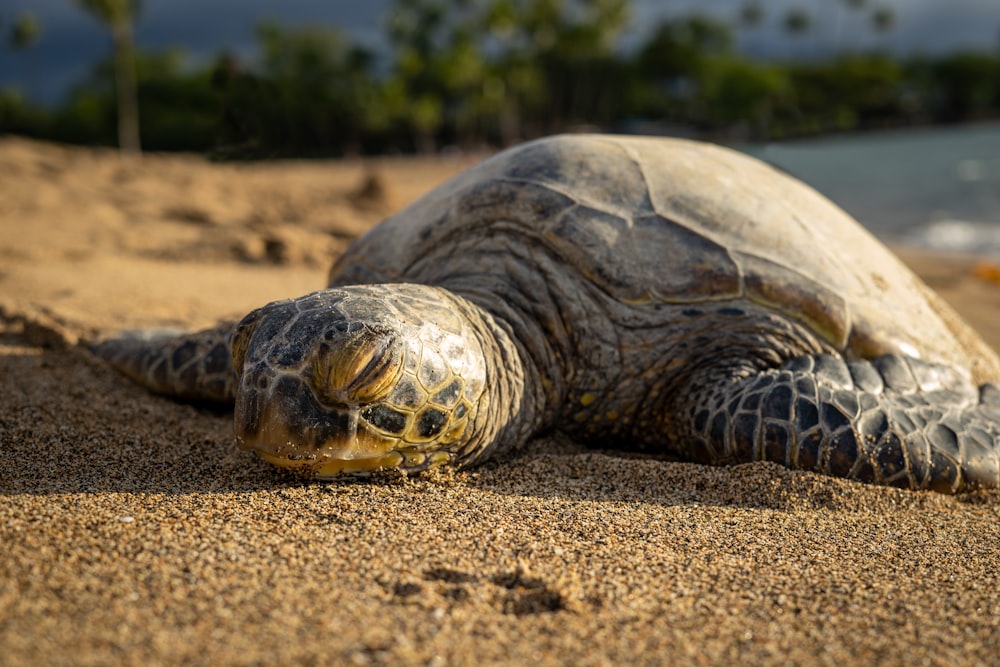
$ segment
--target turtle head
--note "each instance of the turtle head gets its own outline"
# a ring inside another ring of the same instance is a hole
[[[325,290],[293,300],[272,303],[249,314],[237,327],[232,338],[233,365],[238,379],[235,416],[236,439],[243,448],[252,449],[268,462],[318,479],[388,469],[416,471],[446,463],[460,465],[476,453],[472,427],[486,383],[483,351],[466,323],[434,295],[433,288],[405,285],[371,285]]]

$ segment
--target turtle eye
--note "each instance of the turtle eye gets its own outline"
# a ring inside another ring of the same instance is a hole
[[[331,403],[368,404],[383,398],[392,390],[403,372],[403,351],[399,339],[392,333],[367,327],[321,343],[313,365],[313,384]]]

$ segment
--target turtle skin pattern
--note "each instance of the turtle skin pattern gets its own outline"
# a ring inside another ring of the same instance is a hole
[[[240,380],[235,396],[236,441],[262,452],[266,459],[280,465],[283,460],[299,461],[299,472],[316,478],[369,471],[374,462],[380,468],[402,468],[414,472],[471,456],[467,449],[481,442],[503,441],[515,436],[496,432],[511,418],[501,413],[502,401],[483,400],[487,372],[493,377],[494,396],[513,375],[511,367],[502,374],[480,360],[505,356],[502,348],[490,348],[485,356],[479,345],[501,340],[471,306],[460,299],[422,285],[395,284],[324,290],[298,299],[274,302],[254,311],[240,322],[233,334],[233,362]]]
[[[792,467],[871,483],[951,493],[971,487],[997,487],[1000,467],[996,443],[1000,441],[1000,390],[988,383],[977,390],[951,369],[900,356],[886,355],[870,360],[845,360],[829,355],[796,358],[779,369],[763,372],[699,395],[692,421],[691,438],[696,441],[695,451],[709,463],[767,460]]]
[[[103,358],[125,375],[156,393],[197,401],[229,403],[235,395],[236,379],[231,360],[230,339],[236,323],[224,322],[214,327],[193,333],[168,330],[131,331],[101,342],[91,348],[94,353]]]

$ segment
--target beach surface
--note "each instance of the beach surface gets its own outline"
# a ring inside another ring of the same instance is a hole
[[[140,162],[122,161],[114,152],[53,146],[6,137],[0,150],[0,665],[300,664],[399,665],[531,664],[775,664],[986,665],[1000,661],[1000,494],[990,491],[955,497],[865,486],[759,463],[719,469],[585,448],[558,438],[536,441],[522,451],[470,471],[366,482],[306,483],[282,474],[233,445],[230,414],[149,395],[90,355],[79,343],[126,327],[198,327],[322,287],[329,262],[358,234],[474,160],[467,157],[218,165],[190,156],[148,156]],[[1000,274],[990,262],[925,251],[903,251],[903,258],[996,346],[1000,346]]]

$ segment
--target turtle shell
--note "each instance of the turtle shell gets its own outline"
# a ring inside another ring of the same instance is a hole
[[[546,247],[564,260],[563,266],[630,308],[653,302],[682,303],[747,299],[803,323],[838,349],[863,358],[896,351],[968,369],[976,355],[996,359],[977,336],[881,243],[838,207],[806,185],[752,157],[716,145],[677,139],[591,135],[566,135],[531,142],[503,152],[463,172],[369,232],[348,249],[331,270],[331,284],[396,281],[435,282],[434,266],[462,264],[463,255],[447,251],[460,240],[496,244],[496,262],[503,262],[504,245],[496,239],[514,233]]]

